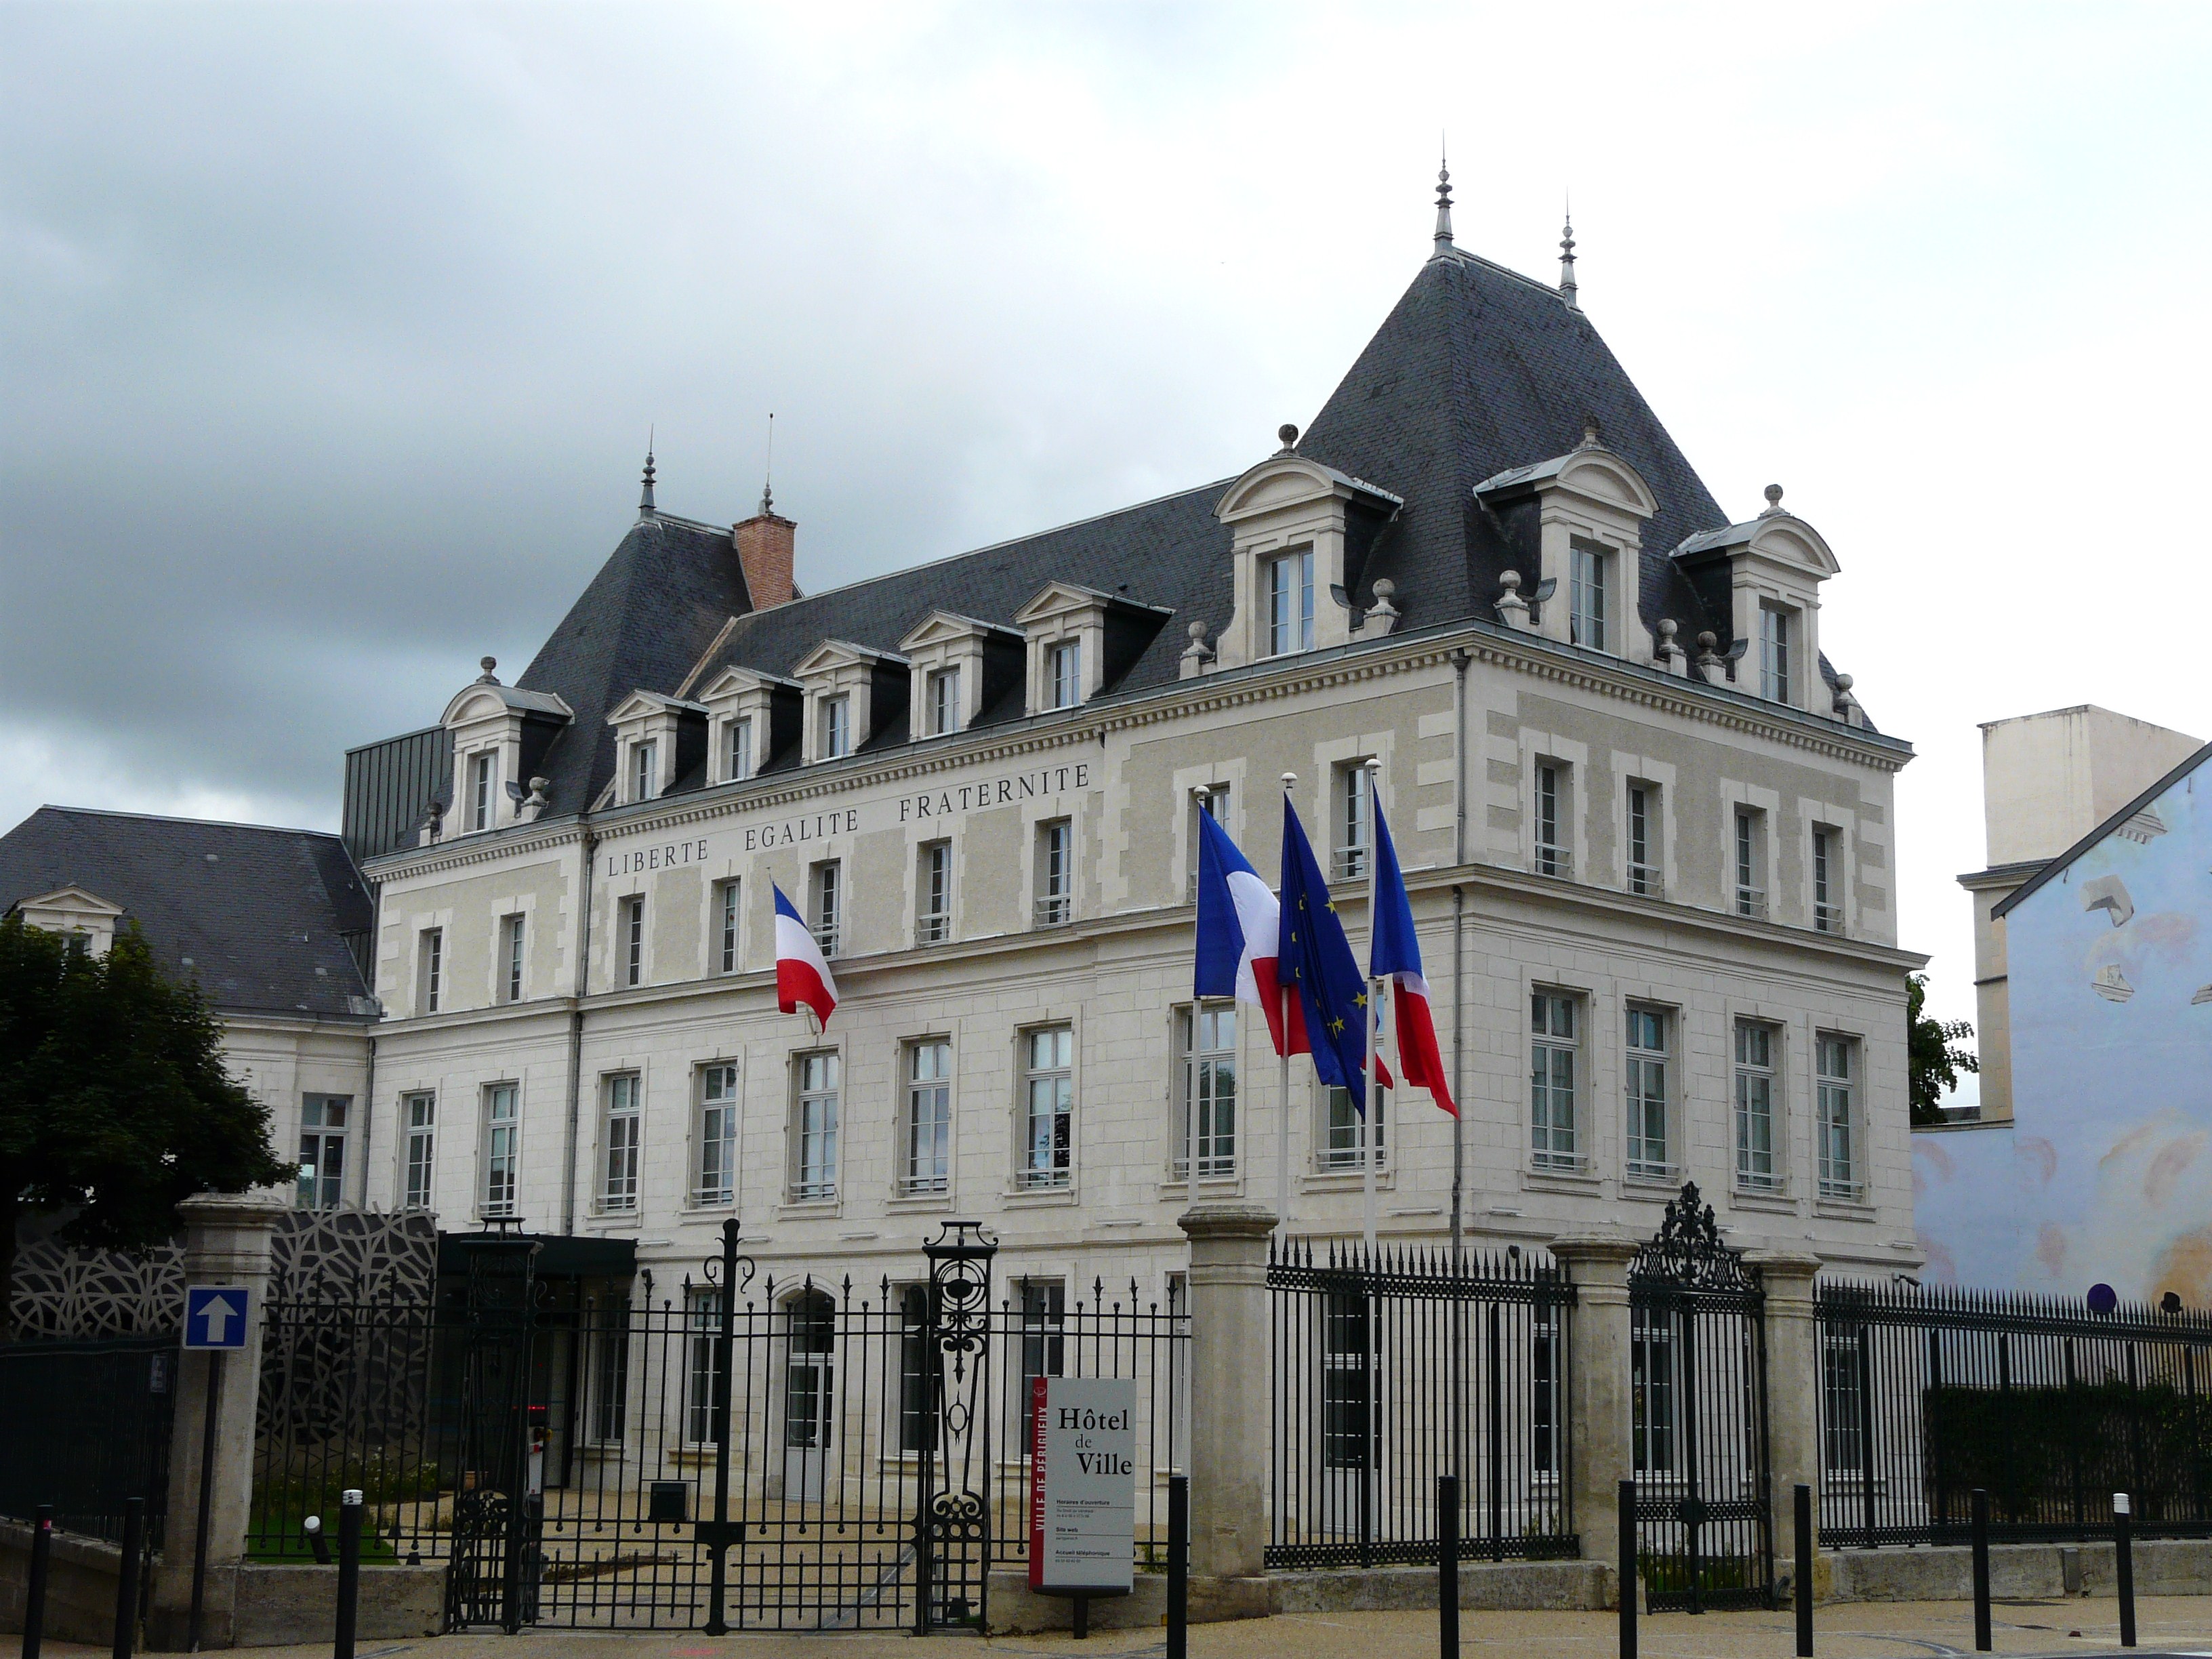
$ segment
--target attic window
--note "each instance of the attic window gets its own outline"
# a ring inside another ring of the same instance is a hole
[[[1314,577],[1312,549],[1309,547],[1266,561],[1267,655],[1278,655],[1311,650],[1314,645]]]
[[[842,694],[823,699],[820,707],[820,757],[826,760],[845,757],[851,751],[851,713],[849,695]]]
[[[655,796],[657,778],[657,744],[651,740],[642,740],[633,744],[631,750],[631,800],[635,801],[649,800]]]
[[[752,720],[750,717],[739,717],[727,721],[726,727],[726,781],[741,781],[751,775],[753,769]]]
[[[1569,630],[1571,642],[1598,651],[1608,650],[1607,622],[1609,609],[1607,556],[1602,549],[1577,542],[1570,550]]]
[[[1074,708],[1082,702],[1081,640],[1073,638],[1051,645],[1048,655],[1048,707],[1054,709]]]
[[[471,761],[469,809],[471,830],[480,831],[489,830],[493,824],[497,768],[496,751],[484,751],[475,756]]]
[[[956,666],[931,672],[927,678],[927,735],[944,735],[957,731],[960,724],[960,670]]]
[[[1766,699],[1785,703],[1790,702],[1790,617],[1788,611],[1772,605],[1762,605],[1759,612],[1760,695]]]

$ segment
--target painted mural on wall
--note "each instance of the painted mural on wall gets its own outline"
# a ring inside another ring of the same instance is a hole
[[[2212,1307],[2212,766],[2201,766],[2112,830],[2010,911],[2007,922],[2015,1116],[2012,1127],[1914,1136],[1917,1221],[1930,1281],[2081,1296],[2095,1282],[2110,1283],[2124,1299],[2156,1303],[2171,1290],[2190,1308]]]

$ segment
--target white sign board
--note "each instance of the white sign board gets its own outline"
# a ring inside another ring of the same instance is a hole
[[[1032,1589],[1048,1594],[1127,1594],[1133,1588],[1136,1462],[1133,1424],[1136,1384],[1133,1379],[1039,1377],[1032,1380],[1030,1584]]]

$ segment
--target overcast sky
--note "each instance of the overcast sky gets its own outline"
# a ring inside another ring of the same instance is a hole
[[[1976,721],[2088,701],[2212,737],[2203,693],[2209,125],[2212,10],[2182,7],[1300,7],[1267,6],[682,7],[0,6],[0,827],[47,800],[333,826],[343,747],[429,722],[487,653],[516,673],[631,520],[647,426],[657,427],[664,507],[726,522],[757,500],[771,409],[777,504],[798,520],[800,581],[822,588],[1238,471],[1315,412],[1426,255],[1437,133],[1449,131],[1462,246],[1550,277],[1564,192],[1573,191],[1583,304],[1725,507],[1747,517],[1771,480],[1837,550],[1821,637],[1879,723],[1918,745],[1899,789],[1904,942],[1933,953],[1938,1010],[1971,1013],[1966,902],[1951,877],[1983,863]]]

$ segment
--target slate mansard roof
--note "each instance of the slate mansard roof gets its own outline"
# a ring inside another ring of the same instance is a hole
[[[0,915],[27,899],[74,886],[114,903],[139,925],[158,963],[178,978],[197,978],[218,1011],[367,1021],[375,1011],[353,946],[374,927],[372,897],[337,836],[328,833],[44,805],[0,839]]]
[[[1669,554],[1688,538],[1730,522],[1586,316],[1552,287],[1453,248],[1429,258],[1298,443],[1297,453],[1366,481],[1404,501],[1361,551],[1355,599],[1366,604],[1378,579],[1389,579],[1406,630],[1494,615],[1503,570],[1538,568],[1533,514],[1490,508],[1474,493],[1484,480],[1573,451],[1594,419],[1607,447],[1637,467],[1658,498],[1658,512],[1644,527],[1640,592],[1646,625],[1672,617],[1686,647],[1711,629],[1726,651],[1733,631],[1724,607],[1708,604]],[[819,642],[836,638],[887,653],[933,607],[1002,625],[1049,580],[1069,581],[1155,609],[1152,636],[1102,696],[1138,692],[1176,679],[1190,622],[1203,620],[1216,638],[1231,618],[1231,534],[1212,514],[1230,480],[1220,480],[1078,523],[755,612],[726,529],[662,514],[636,523],[517,682],[521,689],[557,694],[575,714],[535,769],[549,778],[548,816],[586,811],[611,779],[616,758],[607,714],[633,690],[694,693],[728,665],[783,678]],[[1020,717],[1018,690],[981,712],[977,726]],[[908,740],[902,715],[870,737],[871,750]],[[364,857],[412,841],[353,842]],[[796,765],[795,752],[768,757],[763,771]],[[696,787],[704,773],[696,766],[676,788]]]

